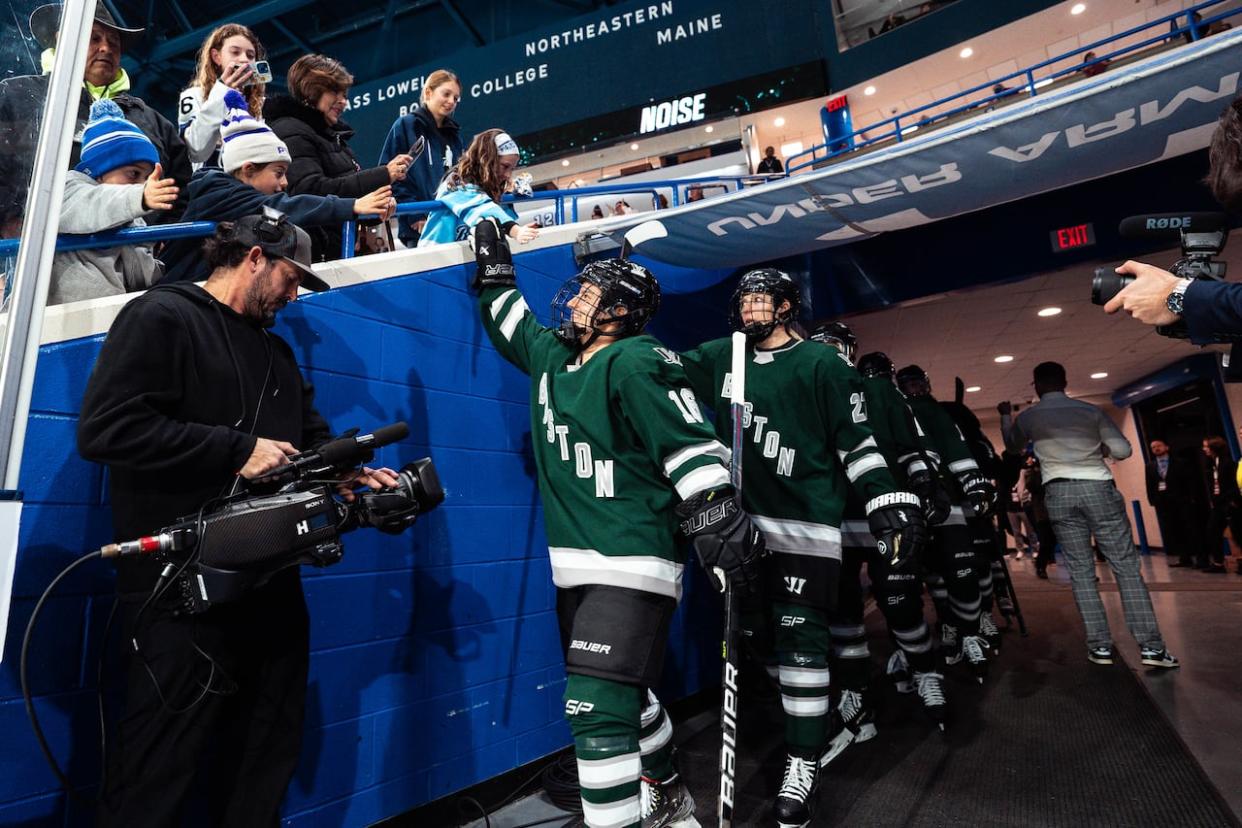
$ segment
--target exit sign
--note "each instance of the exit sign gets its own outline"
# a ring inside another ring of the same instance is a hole
[[[1096,240],[1092,223],[1085,223],[1051,231],[1050,236],[1053,252],[1061,252],[1090,246],[1095,244]]]

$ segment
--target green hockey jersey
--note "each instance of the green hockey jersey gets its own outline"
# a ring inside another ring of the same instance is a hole
[[[777,350],[758,351],[748,344],[746,367],[742,502],[765,537],[768,547],[782,553],[841,558],[840,528],[850,483],[866,501],[896,489],[895,482],[870,426],[866,395],[861,377],[839,353],[816,342],[796,341]],[[729,401],[731,381],[731,340],[714,340],[681,355],[688,378],[703,401],[717,412],[716,433],[731,444]]]
[[[595,353],[584,365],[576,364],[577,352],[536,321],[516,288],[484,289],[479,300],[485,329],[501,355],[531,377],[531,420],[533,444],[554,582],[562,588],[596,584],[624,587],[680,598],[684,560],[676,538],[675,503],[709,489],[729,485],[728,451],[706,422],[677,355],[648,334],[625,338]]]
[[[933,448],[929,454],[938,467],[939,473],[958,504],[964,501],[956,476],[965,471],[978,471],[979,467],[959,427],[934,397],[928,395],[905,398],[907,403],[930,440]]]

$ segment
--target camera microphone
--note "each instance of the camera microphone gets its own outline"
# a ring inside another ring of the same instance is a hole
[[[376,429],[373,433],[359,434],[355,430],[341,437],[328,441],[316,449],[289,456],[287,464],[279,467],[264,477],[253,482],[259,483],[284,481],[309,477],[339,469],[348,468],[372,461],[374,450],[399,441],[409,435],[409,426],[404,422],[398,422]]]
[[[1220,231],[1228,226],[1228,217],[1225,213],[1207,212],[1185,212],[1130,216],[1120,222],[1118,229],[1121,236],[1128,239],[1156,239],[1178,237],[1182,232],[1191,233],[1203,233]]]

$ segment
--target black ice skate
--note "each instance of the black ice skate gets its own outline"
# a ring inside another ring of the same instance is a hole
[[[987,645],[995,654],[999,654],[1001,642],[1001,634],[994,621],[990,613],[985,612],[980,615],[979,634],[985,640]]]
[[[926,714],[939,728],[942,732],[946,729],[947,715],[947,704],[944,692],[944,677],[940,672],[914,672],[913,677],[920,701]]]
[[[864,693],[848,689],[842,691],[836,710],[832,713],[832,719],[836,729],[827,747],[821,756],[819,766],[824,767],[840,755],[849,745],[864,742],[874,738],[876,734],[875,715]]]
[[[958,631],[955,626],[945,623],[940,623],[940,650],[947,663],[956,664],[961,658]]]
[[[680,775],[676,774],[663,782],[656,782],[645,777],[641,778],[641,804],[642,828],[700,828],[700,824],[694,816],[695,803],[688,789],[681,779]]]
[[[904,694],[912,693],[915,689],[911,677],[910,669],[904,651],[897,649],[889,658],[886,668],[886,675],[894,684],[897,692]]]
[[[778,828],[803,828],[811,824],[815,795],[818,785],[818,768],[814,760],[788,755],[783,781],[774,805],[774,813]]]
[[[963,656],[971,668],[979,683],[982,684],[988,672],[988,660],[985,652],[986,642],[981,636],[964,636],[962,640],[959,661]]]

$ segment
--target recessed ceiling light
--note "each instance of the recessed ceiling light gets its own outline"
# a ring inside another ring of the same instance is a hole
[[[874,85],[868,85],[863,91],[865,96],[871,96],[875,94],[877,90]]]
[[[712,125],[708,125],[703,129],[707,133],[711,133],[714,131],[714,127]]]
[[[1072,6],[1070,11],[1071,15],[1079,15],[1086,11],[1086,3],[1077,3]]]
[[[630,146],[631,151],[635,151],[639,149],[639,145],[636,143],[631,143]]]
[[[973,54],[973,48],[968,46],[964,48],[959,52],[959,56],[963,59],[970,58]]]
[[[1037,315],[1041,317],[1049,317],[1057,315],[1062,312],[1062,308],[1053,306],[1054,307],[1047,307],[1039,310]]]
[[[787,121],[782,117],[777,117],[773,122],[776,127],[783,127]]]
[[[561,162],[563,167],[567,167],[570,166],[570,162],[567,158]]]
[[[1090,377],[1092,379],[1102,379],[1108,377],[1108,372],[1097,372],[1091,374]]]
[[[1012,362],[1015,358],[1011,355],[999,355],[994,358],[994,362],[999,363],[1005,363]]]
[[[981,390],[981,386],[969,386],[964,390],[969,393],[977,392]]]

